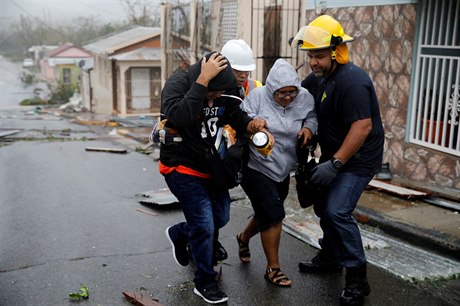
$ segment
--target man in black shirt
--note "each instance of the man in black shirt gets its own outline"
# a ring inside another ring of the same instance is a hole
[[[322,15],[300,30],[292,42],[292,46],[307,51],[308,61],[313,72],[302,81],[302,86],[308,89],[315,98],[315,107],[318,118],[318,139],[321,150],[320,164],[315,168],[311,181],[323,187],[324,191],[319,202],[314,205],[315,212],[320,218],[320,225],[323,231],[323,237],[320,241],[321,250],[311,261],[299,262],[300,272],[316,273],[323,272],[340,272],[346,267],[346,284],[340,296],[341,305],[359,305],[363,303],[364,297],[370,294],[370,289],[367,279],[366,259],[358,226],[352,214],[362,193],[369,182],[381,167],[383,151],[384,135],[377,98],[372,82],[366,72],[349,61],[347,43],[354,39],[346,34],[338,21],[327,15]]]

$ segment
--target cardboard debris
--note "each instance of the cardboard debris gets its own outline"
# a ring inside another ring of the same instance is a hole
[[[104,148],[90,147],[86,147],[85,150],[87,151],[102,152],[115,153],[122,154],[126,154],[127,152],[127,150],[126,149],[108,148]]]
[[[162,306],[162,304],[160,304],[158,300],[152,298],[145,293],[136,292],[132,291],[123,291],[122,293],[129,302],[135,305],[144,306]]]
[[[369,186],[372,187],[376,188],[380,190],[386,191],[390,193],[395,194],[402,197],[409,198],[421,197],[425,197],[429,195],[428,193],[415,190],[399,186],[393,185],[392,184],[373,179],[369,182]]]

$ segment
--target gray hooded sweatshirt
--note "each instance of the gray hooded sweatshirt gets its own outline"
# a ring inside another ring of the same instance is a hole
[[[250,156],[247,166],[262,173],[277,182],[283,181],[290,173],[297,160],[296,153],[297,135],[302,127],[309,128],[315,135],[317,131],[317,120],[314,105],[314,98],[306,89],[301,87],[301,81],[294,68],[286,61],[282,59],[278,59],[271,69],[267,77],[265,86],[256,88],[251,91],[242,104],[242,108],[247,112],[250,117],[256,118],[257,117],[266,119],[268,129],[275,139],[275,145],[272,152],[266,157],[257,151],[253,145],[250,145]],[[295,86],[300,92],[286,108],[275,102],[274,95],[275,91],[288,86]]]

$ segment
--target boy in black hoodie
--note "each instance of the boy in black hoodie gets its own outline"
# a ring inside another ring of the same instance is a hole
[[[166,228],[166,234],[173,248],[173,254],[177,263],[182,266],[187,266],[189,262],[187,247],[188,243],[196,267],[194,293],[203,298],[206,302],[214,304],[227,301],[229,297],[217,286],[216,275],[214,268],[214,236],[216,231],[226,225],[229,220],[230,200],[228,189],[224,188],[217,189],[211,183],[215,180],[211,177],[209,161],[206,156],[210,140],[220,153],[226,146],[221,128],[228,123],[239,133],[254,133],[264,128],[266,123],[263,119],[252,119],[239,108],[239,98],[231,96],[237,94],[237,84],[231,68],[225,57],[218,53],[214,52],[207,55],[200,61],[189,68],[188,72],[179,72],[167,80],[162,92],[162,116],[167,119],[166,129],[177,133],[177,137],[171,137],[161,145],[159,167],[171,192],[175,195],[181,204],[186,221]],[[207,133],[204,123],[209,127]]]

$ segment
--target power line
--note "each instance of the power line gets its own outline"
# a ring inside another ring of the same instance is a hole
[[[120,15],[118,14],[113,13],[102,9],[98,7],[90,5],[84,2],[81,3],[79,2],[80,5],[90,8],[94,10],[97,10],[105,13],[106,14],[115,16],[120,17]],[[73,3],[75,4],[76,2],[74,1]],[[90,2],[93,3],[93,1]],[[127,17],[125,16],[124,16],[125,18]]]
[[[43,21],[36,17],[21,6],[14,1],[13,0],[9,0],[12,4],[28,15],[41,24],[50,30],[55,32],[62,36],[64,38],[67,36],[63,33],[57,30]]]

